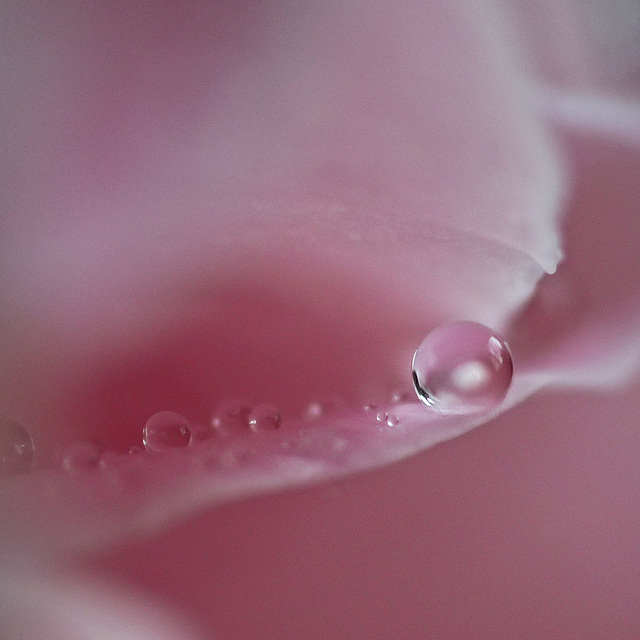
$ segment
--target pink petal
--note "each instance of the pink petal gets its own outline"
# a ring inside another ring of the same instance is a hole
[[[439,322],[463,317],[501,328],[531,293],[543,271],[553,272],[560,257],[557,230],[562,171],[528,95],[517,64],[507,64],[508,43],[500,28],[473,6],[406,4],[390,16],[386,3],[286,8],[280,5],[159,7],[156,14],[137,4],[125,12],[97,3],[82,6],[7,6],[6,62],[15,72],[5,99],[25,106],[8,111],[7,199],[14,213],[4,221],[2,287],[3,315],[1,396],[5,411],[28,423],[41,450],[40,467],[55,461],[57,448],[78,438],[122,450],[139,443],[141,426],[156,410],[179,410],[195,421],[208,422],[212,405],[251,390],[292,417],[282,436],[249,442],[251,462],[204,472],[202,455],[165,457],[149,470],[130,460],[123,474],[141,475],[135,492],[117,471],[77,480],[43,473],[7,489],[5,527],[23,530],[27,521],[38,547],[44,535],[53,545],[95,542],[170,519],[191,509],[260,492],[329,478],[390,462],[469,429],[488,418],[432,418],[416,403],[392,408],[401,421],[395,430],[382,430],[359,408],[372,398],[385,401],[392,387],[408,383],[411,352],[427,331]],[[306,404],[340,394],[347,408],[301,432],[295,422]]]
[[[71,164],[73,177],[83,176],[80,198],[57,173],[57,134],[45,144],[53,173],[17,208],[36,212],[24,231],[7,222],[6,361],[3,395],[16,412],[52,420],[58,438],[64,419],[101,419],[68,432],[101,434],[112,427],[104,442],[124,444],[153,400],[170,398],[195,413],[205,410],[206,384],[183,395],[203,373],[212,373],[209,357],[216,353],[233,380],[213,383],[219,393],[234,391],[251,376],[251,365],[285,353],[285,338],[294,337],[293,363],[301,348],[338,344],[332,366],[303,368],[323,393],[338,379],[350,402],[363,400],[355,380],[368,370],[382,389],[385,372],[402,370],[408,359],[401,354],[435,322],[461,315],[501,326],[526,298],[543,268],[553,271],[558,258],[554,222],[557,211],[557,169],[526,103],[511,104],[516,77],[503,68],[488,77],[503,90],[486,97],[487,136],[465,129],[468,93],[483,83],[449,87],[453,117],[442,137],[454,144],[417,155],[428,190],[400,158],[415,130],[404,131],[405,113],[379,108],[371,119],[390,134],[378,141],[367,121],[361,125],[347,108],[344,128],[321,118],[311,154],[294,134],[282,144],[282,163],[272,159],[273,96],[289,96],[277,73],[238,88],[250,108],[232,114],[243,126],[222,140],[240,156],[213,165],[207,143],[200,169],[189,144],[184,145],[184,175],[163,169],[163,158],[175,157],[138,115],[122,131],[140,131],[139,147],[116,150],[108,171],[91,171],[104,155],[101,147],[86,165],[82,152]],[[147,541],[104,561],[106,568],[182,605],[190,614],[233,637],[341,635],[348,623],[360,623],[349,636],[468,637],[470,630],[494,637],[548,637],[549,628],[566,638],[572,630],[606,632],[606,605],[593,606],[587,588],[619,603],[615,620],[627,630],[633,598],[609,566],[618,556],[633,557],[635,524],[628,509],[610,507],[609,495],[595,498],[574,519],[566,516],[566,493],[548,491],[545,505],[568,532],[556,547],[526,501],[522,524],[519,496],[493,491],[503,478],[498,474],[487,485],[484,460],[470,476],[479,453],[473,434],[468,458],[460,462],[452,448],[435,448],[423,484],[423,458],[344,482],[346,500],[337,501],[333,520],[317,505],[331,486],[218,510],[169,533],[154,547]],[[149,469],[141,460],[79,481],[44,471],[6,486],[2,497],[5,552],[28,544],[36,552],[95,545],[192,515],[193,510],[283,487],[329,479],[393,461],[476,426],[479,421],[440,417],[429,423],[421,406],[398,406],[399,429],[380,431],[351,409],[292,437],[283,450],[284,437],[207,453],[161,456]],[[590,385],[612,343],[594,339],[601,311],[617,308],[627,291],[611,286],[622,274],[613,268],[605,285],[590,293],[588,314],[567,312],[583,332],[554,327],[551,350],[541,335],[528,344],[544,348],[523,361],[530,369],[516,380],[510,402],[517,401],[548,380],[582,384],[575,375],[588,359]],[[608,554],[566,552],[578,525],[605,507],[628,527],[617,538],[610,526],[589,530],[586,543],[615,542]],[[215,327],[225,327],[236,311],[255,310],[257,299],[260,312],[251,323],[234,328],[228,351],[212,348],[206,309],[216,308]],[[335,154],[348,161],[309,183],[300,176],[323,163],[326,149],[341,141]],[[307,389],[289,372],[267,389],[291,402]],[[482,145],[496,138],[512,161],[488,171]],[[517,433],[508,448],[500,431],[502,473],[521,467]],[[126,175],[151,150],[158,153],[138,185]],[[408,73],[428,103],[438,84]],[[274,173],[257,178],[245,168],[247,158],[257,158]],[[277,344],[239,358],[244,339],[263,346],[268,334]],[[440,496],[451,469],[460,471],[465,484]],[[571,405],[562,425],[588,422],[590,405],[584,415]],[[340,107],[372,94],[347,85]],[[62,217],[41,206],[52,183]],[[579,572],[586,562],[603,569],[603,585]],[[513,532],[531,535],[538,551],[522,555],[521,536]],[[462,47],[447,61],[474,70]],[[381,76],[394,95],[393,73],[381,62]],[[541,449],[547,444],[543,437],[525,449],[525,460]],[[621,474],[614,486],[624,493],[634,476]],[[314,264],[297,273],[299,257],[313,254]],[[637,151],[619,160],[623,170],[636,165]],[[626,375],[618,357],[608,382]],[[257,249],[258,263],[247,268],[245,251]],[[632,333],[621,334],[613,321],[610,332],[626,345]],[[632,203],[634,190],[609,180]],[[309,297],[330,279],[330,295]],[[121,216],[134,208],[142,213],[132,224]],[[37,165],[26,144],[22,160],[30,167]],[[54,237],[47,226],[35,237],[42,220],[60,228]],[[370,157],[387,159],[368,175]],[[212,198],[219,198],[220,216],[210,216]],[[439,113],[435,107],[420,113],[428,123]],[[159,229],[168,239],[148,239],[149,229]],[[531,583],[531,574],[552,585],[550,590]],[[79,201],[99,212],[85,219]],[[542,616],[530,609],[541,600],[548,605]],[[129,382],[152,379],[148,392]],[[253,107],[267,94],[266,115]],[[68,339],[69,353],[49,342]],[[373,183],[382,185],[375,199],[366,190]],[[293,332],[287,318],[306,319]],[[433,41],[437,51],[446,39],[439,31]],[[127,383],[139,396],[126,403]],[[483,65],[470,79],[487,79]],[[461,592],[459,574],[472,575]],[[526,423],[528,414],[515,412],[512,419]],[[258,614],[245,615],[247,598]],[[44,381],[52,386],[49,397],[40,390]],[[284,118],[288,130],[298,108]],[[612,147],[610,159],[620,158],[621,149]],[[444,169],[428,162],[445,157]],[[390,311],[379,308],[395,295]],[[535,322],[522,330],[537,335]],[[467,271],[447,274],[462,263]],[[105,203],[110,188],[119,194]],[[50,361],[64,355],[63,367]],[[341,343],[351,333],[359,339]]]
[[[196,640],[201,637],[184,621],[184,617],[165,606],[145,601],[139,592],[119,586],[117,590],[105,586],[105,580],[101,579],[100,584],[76,578],[71,579],[58,570],[52,575],[38,571],[13,568],[0,573],[0,634],[4,640],[68,640],[72,638],[90,638],[94,640],[127,640],[134,637],[140,640]]]
[[[537,295],[523,312],[513,328],[513,347],[532,360],[528,364],[532,384],[583,387],[603,389],[621,384],[633,376],[640,366],[640,330],[637,320],[640,310],[640,271],[637,248],[640,241],[640,220],[637,215],[640,192],[637,177],[640,173],[640,108],[632,104],[558,92],[545,92],[542,104],[550,120],[558,127],[574,169],[573,183],[575,194],[565,224],[566,258],[556,274],[541,281]]]
[[[296,638],[383,638],[463,640],[484,639],[614,638],[632,640],[640,635],[637,595],[640,588],[640,520],[638,516],[640,389],[636,384],[629,392],[548,394],[520,405],[484,427],[400,463],[340,481],[209,510],[161,533],[94,555],[75,569],[88,571],[94,580],[109,575],[166,599],[224,638],[246,640],[258,637]]]
[[[595,94],[606,93],[639,96],[640,50],[640,5],[634,0],[620,0],[615,2],[603,3],[598,0],[518,0],[507,3],[514,21],[520,28],[521,42],[527,51],[529,60],[535,67],[539,75],[552,85],[568,88],[575,92],[586,91]]]

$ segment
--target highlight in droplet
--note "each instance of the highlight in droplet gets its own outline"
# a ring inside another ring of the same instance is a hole
[[[282,420],[280,411],[275,405],[268,403],[260,404],[253,408],[249,414],[248,419],[250,429],[255,433],[275,430],[280,427]]]

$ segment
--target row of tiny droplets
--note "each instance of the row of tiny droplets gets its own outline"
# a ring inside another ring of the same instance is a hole
[[[212,417],[210,425],[190,424],[181,414],[171,411],[162,411],[154,414],[146,423],[142,431],[142,446],[133,446],[128,450],[131,454],[143,451],[161,451],[184,447],[205,441],[215,436],[227,438],[248,433],[258,434],[272,432],[280,428],[282,424],[282,416],[278,407],[270,403],[264,403],[252,406],[247,401],[231,399],[220,404]],[[0,477],[28,473],[33,466],[35,450],[34,442],[28,430],[18,422],[8,419],[0,419]],[[93,443],[79,441],[69,446],[62,458],[62,467],[68,471],[110,466],[119,455],[112,451],[101,452]],[[394,426],[400,421],[396,416],[377,410],[377,404],[367,403],[364,407],[365,411],[373,413],[377,422]],[[305,420],[317,420],[326,414],[326,407],[317,402],[309,403],[304,415]],[[408,400],[409,393],[402,391],[394,391],[391,398],[394,403]]]

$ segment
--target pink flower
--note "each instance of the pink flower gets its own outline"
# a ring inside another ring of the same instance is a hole
[[[568,3],[499,7],[489,4],[378,3],[118,5],[11,5],[3,10],[5,80],[0,395],[3,411],[28,425],[37,444],[38,470],[1,486],[3,569],[0,626],[4,637],[406,638],[635,637],[640,629],[636,606],[639,524],[636,513],[637,387],[618,388],[636,377],[640,355],[639,238],[640,108],[636,106],[638,42],[628,33],[614,50],[608,46],[617,19],[594,21]],[[515,380],[505,403],[489,416],[441,416],[412,400],[390,403],[391,389],[410,385],[410,353],[432,327],[458,318],[479,321],[507,333],[515,358]],[[112,458],[109,468],[70,474],[56,468],[63,447],[81,438],[120,452],[139,443],[143,422],[158,410],[177,410],[194,422],[207,422],[213,406],[239,394],[278,404],[286,419],[282,429],[271,436],[223,440],[173,453]],[[382,427],[362,406],[373,400],[398,423]],[[301,416],[311,402],[326,410],[315,422]],[[484,427],[432,450],[424,450],[485,423]],[[565,390],[559,393],[527,397],[546,386]]]

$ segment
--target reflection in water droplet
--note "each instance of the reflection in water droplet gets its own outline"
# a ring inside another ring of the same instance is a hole
[[[33,440],[27,429],[20,424],[10,419],[0,418],[0,476],[21,474],[30,471],[33,465],[34,459],[34,445]]]
[[[504,398],[510,386],[513,373],[512,357],[508,346],[504,339],[485,326],[472,322],[458,322],[439,327],[428,335],[418,348],[413,358],[412,373],[416,393],[424,403],[443,412],[468,413],[490,409],[498,405]]]
[[[248,417],[249,425],[252,431],[256,433],[260,432],[271,431],[279,428],[282,420],[280,411],[275,405],[267,403],[260,404],[253,408]]]
[[[211,422],[212,428],[217,432],[226,436],[236,433],[245,433],[248,426],[248,415],[251,409],[250,405],[245,399],[230,399],[220,404],[215,412]]]
[[[387,420],[387,425],[391,427],[396,426],[400,421],[397,415],[390,415]]]
[[[171,411],[163,411],[155,414],[148,420],[143,430],[143,443],[146,449],[150,451],[160,451],[188,446],[190,438],[190,433],[187,421],[181,415]]]
[[[62,462],[63,468],[68,471],[77,471],[95,468],[98,464],[100,453],[97,447],[93,443],[85,442],[76,442],[69,447],[64,456]]]
[[[376,420],[379,422],[383,422],[387,421],[388,417],[387,413],[383,411],[381,411],[376,414]]]

